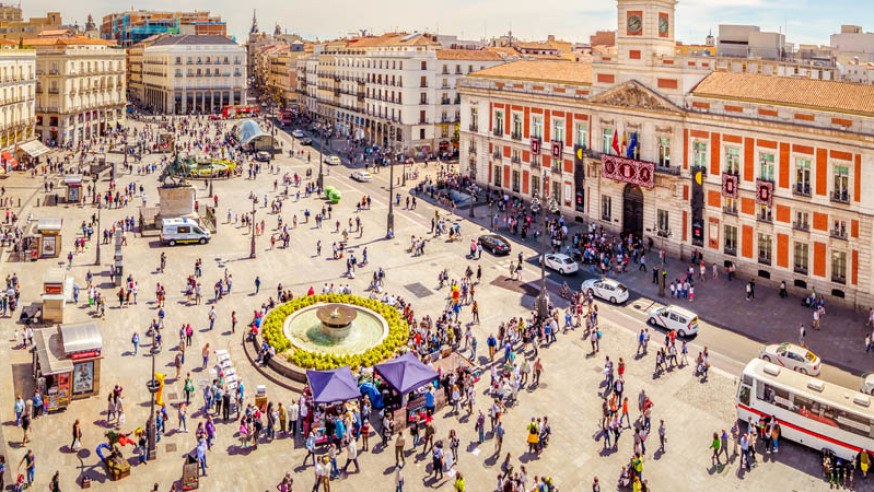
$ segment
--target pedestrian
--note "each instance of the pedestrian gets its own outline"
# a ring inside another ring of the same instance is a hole
[[[403,463],[402,465],[397,466],[395,472],[395,480],[396,488],[395,492],[403,492],[404,479],[403,470]]]
[[[138,346],[140,342],[140,336],[136,330],[132,336],[133,351],[133,355],[136,356],[138,353]]]
[[[347,446],[347,460],[345,464],[343,469],[344,473],[347,473],[350,464],[354,463],[356,469],[356,473],[360,473],[360,469],[359,465],[358,460],[357,439],[351,438]]]
[[[81,441],[82,433],[80,421],[79,419],[76,419],[73,425],[72,430],[72,440],[69,448],[71,452],[78,451],[81,447]]]
[[[23,463],[25,465],[26,477],[28,487],[32,485],[34,480],[35,468],[35,459],[33,451],[29,448],[27,452],[19,463],[18,468],[20,469]]]
[[[666,434],[666,429],[665,424],[663,419],[661,419],[660,424],[658,430],[659,439],[660,443],[660,450],[663,454],[665,452]]]
[[[802,322],[799,325],[799,345],[802,347],[806,348],[806,340],[805,342],[806,331],[804,326]]]
[[[256,290],[255,292],[256,296],[259,292],[260,290],[261,281],[259,276],[256,276],[256,278],[254,282]]]
[[[404,432],[398,432],[396,436],[395,445],[395,454],[396,466],[398,466],[401,462],[405,462],[404,450],[405,444]]]
[[[711,460],[716,462],[717,465],[722,465],[719,457],[720,451],[720,437],[718,433],[714,431],[712,441],[710,447],[713,450]]]

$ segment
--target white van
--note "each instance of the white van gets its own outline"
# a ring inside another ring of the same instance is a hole
[[[196,221],[186,218],[163,219],[161,240],[164,245],[175,246],[176,244],[193,243],[206,244],[211,238],[210,232]]]
[[[699,317],[694,313],[681,307],[670,305],[668,306],[656,307],[649,311],[648,315],[647,323],[655,327],[663,328],[668,331],[675,330],[679,336],[684,337],[693,335],[697,333],[699,329]]]

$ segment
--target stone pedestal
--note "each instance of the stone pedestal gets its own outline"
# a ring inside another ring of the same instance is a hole
[[[196,193],[194,187],[187,184],[176,186],[163,186],[158,188],[159,205],[160,209],[159,216],[162,218],[167,218],[186,217],[197,218],[197,214],[195,211],[195,203]]]

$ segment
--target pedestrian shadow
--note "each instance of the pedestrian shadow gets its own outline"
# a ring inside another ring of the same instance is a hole
[[[661,449],[657,449],[655,453],[653,455],[653,460],[660,460],[661,458],[665,453],[665,451]]]
[[[723,472],[725,468],[726,464],[714,464],[706,471],[710,475],[719,474]]]

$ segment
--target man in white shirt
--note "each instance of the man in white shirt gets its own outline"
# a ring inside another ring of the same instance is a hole
[[[344,473],[347,473],[348,467],[353,462],[356,468],[356,473],[360,473],[360,469],[357,456],[358,457],[357,444],[355,439],[350,439],[347,448],[347,460],[345,464],[343,469]]]

